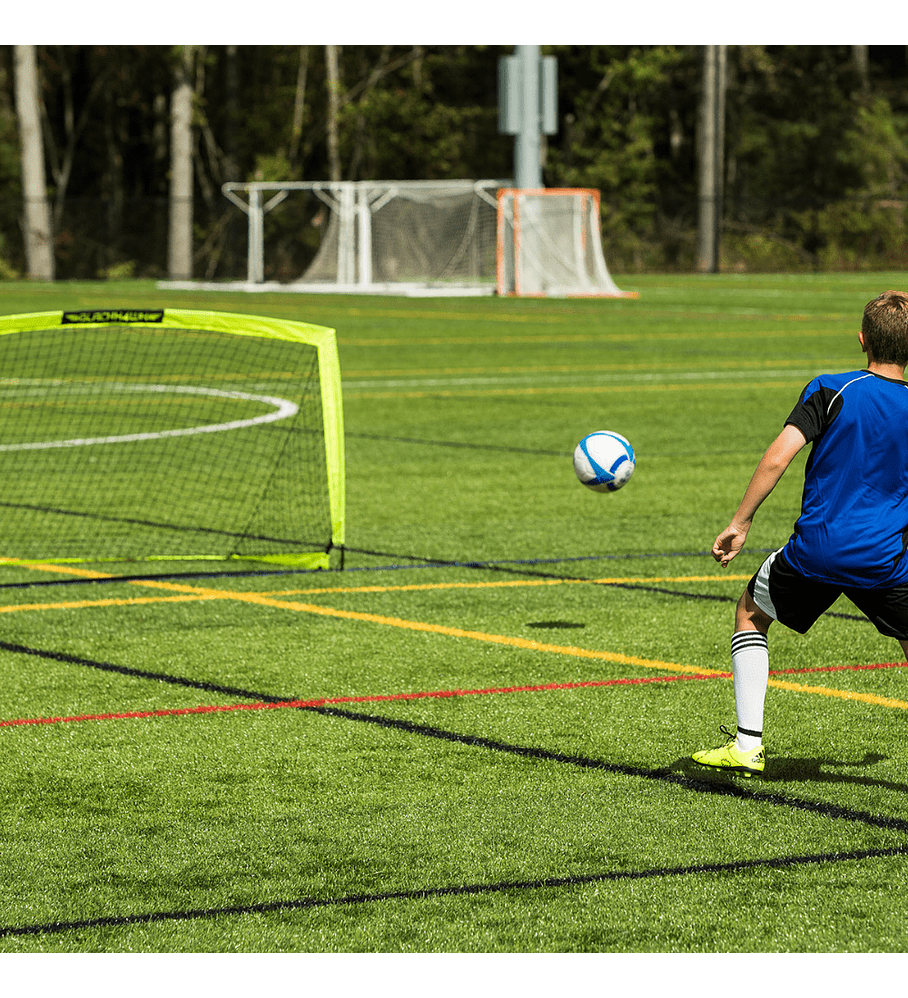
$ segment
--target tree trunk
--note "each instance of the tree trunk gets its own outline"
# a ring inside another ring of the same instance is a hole
[[[338,113],[340,98],[340,86],[338,50],[338,45],[326,45],[326,60],[328,95],[327,143],[328,147],[329,171],[329,180],[334,181],[341,181],[338,124]]]
[[[717,273],[720,268],[720,241],[724,162],[725,70],[726,46],[704,46],[702,88],[698,135],[699,200],[697,269],[701,272]]]
[[[168,271],[171,279],[192,279],[193,188],[192,131],[192,94],[191,72],[193,57],[193,46],[184,46],[179,56],[175,72],[174,87],[171,98],[171,164]]]
[[[869,47],[865,45],[851,45],[852,53],[852,59],[855,70],[858,76],[860,91],[863,95],[869,94],[870,90],[869,55]]]
[[[18,44],[14,49],[16,104],[20,136],[20,151],[24,207],[23,227],[27,273],[30,278],[52,281],[55,275],[51,221],[46,186],[35,46]]]
[[[296,88],[295,91],[294,110],[287,157],[292,172],[297,165],[299,160],[305,112],[305,101],[309,59],[309,46],[300,46]]]

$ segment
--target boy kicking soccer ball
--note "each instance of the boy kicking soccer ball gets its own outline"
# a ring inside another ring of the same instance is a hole
[[[801,514],[788,544],[770,556],[750,581],[737,606],[731,646],[737,730],[722,747],[696,752],[692,759],[701,765],[750,775],[764,771],[763,714],[769,671],[767,632],[775,620],[803,635],[843,592],[883,634],[898,639],[908,660],[908,385],[903,378],[908,359],[908,294],[888,290],[865,306],[859,340],[868,360],[867,369],[817,377],[805,388],[781,432],[759,462],[742,501],[728,527],[718,535],[711,550],[714,558],[725,568],[743,548],[756,511],[771,492],[797,453],[810,441],[813,447],[807,462]]]

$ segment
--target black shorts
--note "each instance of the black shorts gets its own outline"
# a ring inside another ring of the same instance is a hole
[[[844,593],[876,627],[881,634],[903,640],[908,640],[908,584],[889,589],[861,589],[820,582],[806,577],[797,572],[784,557],[781,551],[777,551],[767,559],[748,584],[748,591],[756,604],[773,619],[802,634],[807,632],[821,615]]]

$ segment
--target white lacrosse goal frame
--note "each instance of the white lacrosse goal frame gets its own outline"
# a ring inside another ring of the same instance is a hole
[[[432,293],[495,294],[496,279],[497,190],[511,182],[503,180],[402,181],[369,181],[227,182],[221,192],[248,216],[247,288],[271,289],[265,281],[265,215],[296,191],[315,196],[324,206],[320,249],[299,280],[280,286],[287,290],[356,293]]]

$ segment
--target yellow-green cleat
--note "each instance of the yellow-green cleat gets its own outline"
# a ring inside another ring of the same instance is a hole
[[[739,750],[736,745],[736,736],[723,726],[720,730],[728,737],[728,741],[723,745],[717,748],[698,751],[692,755],[693,761],[701,765],[741,774],[747,777],[762,774],[765,768],[765,750],[762,744],[753,749],[746,751]]]

